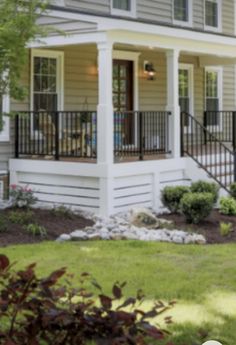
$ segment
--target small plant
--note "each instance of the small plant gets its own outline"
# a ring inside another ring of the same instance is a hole
[[[8,231],[8,224],[6,218],[3,216],[1,216],[0,219],[0,233],[3,233]]]
[[[12,223],[17,224],[24,225],[28,223],[32,220],[33,214],[30,210],[26,210],[25,212],[13,211],[10,212],[8,216],[8,218]]]
[[[125,284],[117,282],[113,285],[111,296],[105,295],[101,286],[87,273],[81,273],[76,289],[70,284],[71,276],[67,275],[63,285],[59,282],[60,278],[65,276],[65,268],[52,272],[48,277],[38,278],[35,271],[35,264],[32,264],[22,271],[14,272],[8,258],[0,254],[0,278],[1,296],[0,319],[1,328],[0,339],[1,344],[12,344],[16,345],[37,344],[69,345],[73,344],[84,345],[106,345],[137,344],[148,345],[152,339],[155,344],[163,343],[166,339],[168,332],[159,326],[150,323],[150,319],[158,317],[172,307],[174,302],[167,304],[159,301],[146,311],[142,310],[141,303],[144,299],[143,293],[140,289],[135,297],[124,298],[123,291]],[[89,288],[89,282],[95,287],[98,293],[93,294]],[[167,324],[171,323],[171,318],[167,316],[163,318]]]
[[[233,224],[229,222],[230,223],[221,222],[220,225],[220,232],[221,236],[228,236],[230,233],[231,232],[233,231]]]
[[[230,193],[233,198],[236,199],[236,182],[235,182],[231,184],[230,187]]]
[[[174,186],[176,187],[166,186],[162,191],[162,195],[161,197],[163,205],[169,209],[170,211],[175,213],[180,211],[180,202],[182,198],[185,194],[190,192],[190,188],[186,186]]]
[[[181,200],[180,206],[181,210],[185,217],[187,222],[196,224],[198,223],[209,215],[213,208],[214,202],[214,198],[212,194],[210,193],[186,193]]]
[[[31,188],[19,186],[20,185],[12,185],[11,184],[9,193],[13,206],[15,206],[21,208],[27,208],[33,205],[37,200],[38,199],[34,196],[33,191]]]
[[[31,223],[25,226],[25,230],[29,233],[34,236],[46,237],[47,236],[47,232],[46,228],[35,223]]]
[[[235,216],[236,214],[236,200],[232,197],[221,197],[219,203],[219,209],[220,213],[225,214],[223,215],[228,215]]]
[[[192,183],[190,188],[192,193],[210,193],[213,195],[214,199],[214,203],[216,203],[218,198],[219,188],[219,187],[216,183],[199,180],[200,181],[198,181]]]
[[[63,205],[62,205],[58,207],[54,207],[51,211],[53,215],[60,217],[68,218],[72,218],[73,216],[73,212],[70,208],[66,207]]]

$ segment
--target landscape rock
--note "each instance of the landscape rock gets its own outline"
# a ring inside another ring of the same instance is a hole
[[[80,230],[76,230],[74,231],[70,234],[71,238],[72,241],[76,241],[87,240],[88,238],[88,234],[85,232]]]
[[[134,209],[131,214],[130,223],[138,227],[144,227],[144,226],[148,229],[154,229],[159,227],[160,226],[160,222],[159,221],[149,210],[145,209],[138,209],[136,210]]]
[[[120,214],[109,218],[103,218],[99,216],[93,216],[94,225],[87,227],[83,230],[76,230],[68,234],[61,235],[56,241],[61,242],[70,240],[74,241],[95,240],[136,240],[147,241],[170,242],[181,244],[191,244],[189,243],[203,244],[207,243],[205,237],[199,234],[186,232],[178,229],[169,229],[174,226],[173,222],[162,218],[158,218],[155,213],[152,213],[149,209],[142,208],[132,209],[128,212],[118,213]],[[160,224],[161,228],[157,229]]]

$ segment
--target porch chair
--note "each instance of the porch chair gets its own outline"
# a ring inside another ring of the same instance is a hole
[[[53,123],[51,115],[47,114],[48,113],[43,113],[39,118],[39,129],[42,133],[44,137],[46,140],[45,144],[46,154],[50,155],[55,153],[55,139],[56,133],[55,124]],[[78,151],[80,152],[80,140],[75,138],[73,138],[66,132],[61,131],[59,135],[59,154],[67,154],[71,153]],[[61,139],[60,136],[61,133],[63,133],[63,137]]]

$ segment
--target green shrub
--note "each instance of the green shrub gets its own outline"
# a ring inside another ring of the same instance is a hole
[[[234,231],[233,230],[233,224],[229,222],[230,223],[221,222],[220,225],[220,232],[221,236],[228,236],[230,232]]]
[[[230,193],[233,198],[236,199],[236,182],[235,182],[231,184],[230,187]]]
[[[221,213],[225,215],[230,215],[235,216],[236,214],[236,200],[232,197],[222,197],[220,198],[219,207],[220,205],[219,209],[220,213]]]
[[[185,194],[190,192],[190,188],[186,186],[174,186],[176,187],[166,186],[162,191],[162,195],[161,197],[163,205],[168,208],[171,212],[179,212],[180,208],[180,202],[182,198]]]
[[[73,211],[69,208],[64,206],[65,205],[60,205],[62,206],[54,207],[51,211],[51,213],[56,216],[66,218],[72,218],[74,214],[73,215]]]
[[[35,223],[31,223],[25,226],[25,230],[29,233],[34,236],[46,237],[47,233],[47,232],[46,228]]]
[[[33,212],[29,210],[28,210],[24,212],[18,211],[11,211],[8,216],[8,218],[12,223],[17,224],[23,225],[28,223],[32,220],[33,214]]]
[[[0,219],[0,233],[7,232],[8,230],[8,224],[6,218],[3,216],[1,216]]]
[[[186,193],[181,200],[180,205],[181,212],[183,213],[185,217],[187,222],[196,224],[198,223],[209,215],[213,208],[214,202],[214,198],[212,194],[210,193]]]
[[[191,185],[190,189],[192,193],[210,193],[213,195],[214,199],[214,203],[216,203],[218,198],[219,191],[219,187],[216,183],[199,180],[200,181],[193,182]]]
[[[125,284],[117,282],[113,285],[111,294],[105,295],[101,286],[87,273],[82,273],[78,278],[75,288],[71,283],[71,276],[65,274],[65,268],[58,269],[46,277],[40,278],[36,275],[35,264],[29,265],[26,269],[15,272],[6,256],[0,254],[0,272],[1,294],[0,322],[1,326],[0,344],[24,345],[28,344],[55,345],[93,345],[113,345],[138,344],[147,345],[151,343],[159,344],[166,340],[168,332],[154,320],[172,307],[174,302],[167,303],[160,301],[153,303],[152,307],[142,310],[141,302],[145,299],[143,292],[139,289],[136,296],[125,298],[123,292]],[[171,323],[171,318],[167,314],[164,319],[166,324]],[[97,290],[93,294],[90,285]],[[64,282],[59,280],[64,277]]]

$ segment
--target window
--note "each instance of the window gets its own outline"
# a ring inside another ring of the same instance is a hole
[[[220,121],[218,114],[217,116],[217,111],[219,111],[222,107],[222,68],[209,67],[206,69],[205,76],[205,107],[206,111],[210,111],[209,112],[207,116],[207,125],[210,126],[218,126]]]
[[[180,111],[189,114],[194,115],[193,108],[193,65],[189,64],[179,64],[179,73],[178,71],[179,77],[179,101]],[[187,114],[184,119],[184,124],[186,127],[189,126],[188,118]]]
[[[3,116],[3,128],[1,132],[0,133],[0,141],[9,141],[10,139],[10,121],[8,116]],[[10,109],[10,99],[8,94],[4,94],[6,95],[0,95],[0,109],[1,113],[9,113]]]
[[[63,94],[62,96],[63,88],[62,89],[63,81],[63,53],[61,52],[41,50],[34,50],[33,49],[31,67],[32,65],[31,76],[32,85],[31,90],[31,109],[36,111],[41,110],[45,110],[54,111],[63,109]]]
[[[205,28],[211,30],[217,30],[215,31],[221,30],[221,0],[205,0]]]
[[[192,25],[192,0],[173,0],[173,20],[174,24],[189,26]]]
[[[111,14],[125,16],[130,16],[135,17],[136,15],[136,0],[111,0]]]

